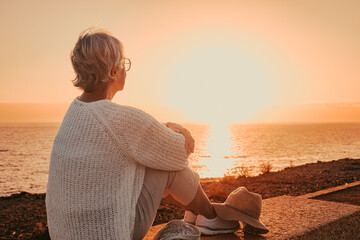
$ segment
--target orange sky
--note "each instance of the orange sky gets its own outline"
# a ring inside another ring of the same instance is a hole
[[[211,122],[229,122],[246,121],[269,110],[271,105],[359,102],[360,76],[360,2],[355,0],[343,1],[225,1],[54,1],[0,1],[0,25],[1,29],[0,60],[0,102],[13,103],[59,103],[68,104],[81,92],[72,86],[70,81],[74,76],[69,58],[69,54],[81,30],[95,24],[110,31],[124,43],[127,56],[132,60],[133,66],[128,74],[125,90],[117,94],[113,101],[121,104],[138,106],[146,104],[149,109],[174,109],[192,121]],[[269,119],[275,111],[261,116]],[[0,115],[5,116],[7,112],[2,111]]]

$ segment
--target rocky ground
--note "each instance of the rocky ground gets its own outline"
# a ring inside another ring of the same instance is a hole
[[[360,159],[342,159],[337,161],[325,162],[320,162],[288,168],[278,172],[270,172],[254,177],[238,176],[240,177],[228,176],[218,180],[203,180],[201,184],[212,202],[224,202],[228,194],[238,187],[243,186],[253,192],[261,194],[264,199],[277,196],[286,195],[296,196],[356,181],[360,179]],[[0,198],[0,239],[49,239],[46,220],[45,198],[45,194],[31,194],[23,192],[22,193]],[[184,211],[178,207],[164,200],[159,209],[155,220],[154,225],[166,222],[172,219],[182,219]],[[328,200],[340,199],[344,202],[360,205],[360,198],[359,194],[345,194],[338,193],[339,197],[331,196]]]

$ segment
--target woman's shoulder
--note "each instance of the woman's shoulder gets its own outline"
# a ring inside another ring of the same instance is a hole
[[[119,104],[108,100],[101,100],[89,103],[83,102],[76,98],[72,104],[73,105],[81,106],[80,109],[88,109],[94,112],[97,112],[100,117],[109,121],[114,121],[118,123],[120,122],[125,123],[130,123],[137,124],[135,123],[143,124],[147,122],[150,123],[156,121],[151,115],[142,110],[135,107],[124,105]]]
[[[124,118],[128,121],[134,122],[133,121],[142,123],[147,122],[151,122],[156,121],[154,117],[142,110],[138,108],[131,106],[124,105],[118,104],[111,101],[107,102],[107,106],[104,108],[108,110],[111,115],[112,113],[114,117],[119,118]]]

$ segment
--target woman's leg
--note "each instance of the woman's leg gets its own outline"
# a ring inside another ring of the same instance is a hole
[[[210,202],[203,191],[199,183],[199,176],[189,168],[179,171],[173,171],[169,172],[147,168],[145,173],[144,184],[137,203],[136,210],[135,226],[133,239],[142,239],[146,234],[152,224],[164,193],[178,202],[180,206],[184,206],[186,209],[211,217],[211,214],[215,212],[212,207]]]
[[[231,221],[225,220],[218,218],[214,208],[204,192],[199,182],[198,175],[188,168],[187,168],[182,171],[178,172],[174,178],[173,181],[167,189],[167,192],[172,196],[170,197],[180,203],[185,209],[189,210],[198,216],[194,216],[196,225],[202,234],[211,235],[221,234],[226,233],[231,233],[235,231],[240,227],[238,221]],[[185,195],[189,198],[184,198]],[[195,174],[197,176],[194,178]]]
[[[166,199],[173,203],[174,203],[184,209],[192,212],[196,215],[200,214],[204,216],[209,219],[215,218],[217,216],[213,206],[203,190],[200,184],[199,184],[197,192],[193,200],[187,205],[186,206],[182,204],[175,199],[170,194],[166,196]]]
[[[169,172],[146,168],[146,170],[143,187],[140,194],[136,207],[136,212],[134,229],[133,240],[143,239],[146,234],[151,226],[156,215],[157,210],[160,204],[163,194],[167,187],[170,178],[171,179],[176,172]]]
[[[194,172],[189,168],[185,168],[184,170],[178,172],[172,182],[167,189],[167,193],[171,196],[167,196],[167,199],[172,200],[180,206],[187,210],[189,210],[196,214],[202,215],[208,218],[216,218],[216,213],[214,208],[202,188],[199,181],[199,175]]]

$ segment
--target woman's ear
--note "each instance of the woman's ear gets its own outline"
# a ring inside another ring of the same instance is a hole
[[[113,66],[111,69],[110,74],[111,78],[114,79],[115,79],[118,74],[119,74],[119,68],[117,66]]]

